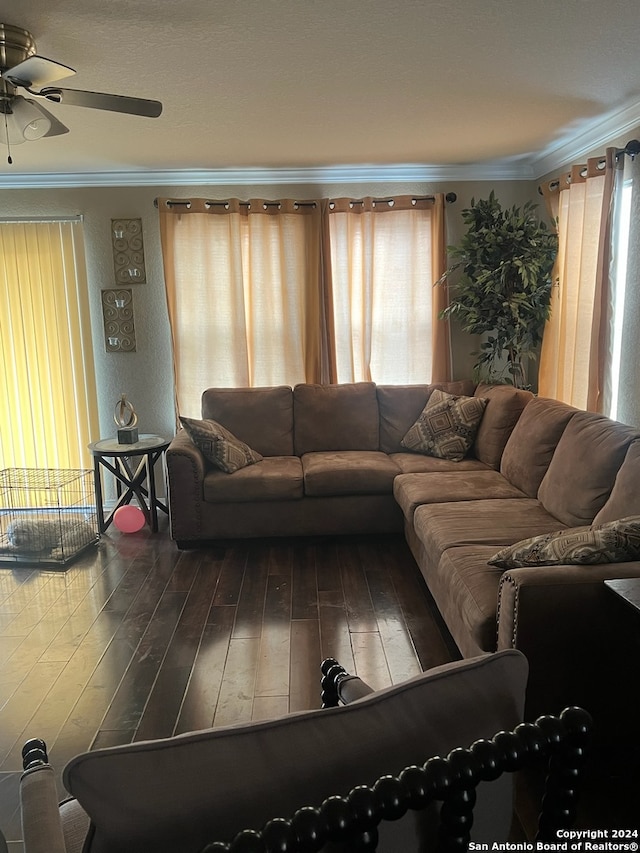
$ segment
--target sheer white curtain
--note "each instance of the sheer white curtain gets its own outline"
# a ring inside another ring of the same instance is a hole
[[[168,307],[173,337],[174,363],[178,413],[192,417],[200,417],[200,396],[207,387],[267,386],[320,380],[321,284],[320,207],[312,201],[304,205],[288,199],[273,203],[254,199],[244,203],[236,199],[218,203],[195,199],[184,204],[159,199],[161,230]]]
[[[578,408],[602,411],[603,403],[602,396],[608,345],[606,339],[608,291],[608,262],[610,235],[610,204],[613,175],[610,152],[606,158],[592,158],[587,164],[574,166],[570,175],[543,187],[551,214],[558,222],[559,247],[556,268],[558,286],[552,290],[551,315],[545,327],[541,354],[538,386],[540,395],[563,401]]]
[[[442,288],[432,287],[442,273],[444,254],[440,249],[442,238],[442,198],[397,197],[389,200],[366,198],[361,200],[337,199],[329,204],[329,217],[335,356],[338,382],[373,381],[380,383],[421,383],[449,377],[447,325],[437,317],[445,295]]]
[[[437,316],[446,303],[446,288],[434,287],[446,263],[443,195],[425,198],[399,197],[392,200],[242,201],[174,200],[158,199],[168,311],[172,331],[177,410],[181,415],[199,417],[202,390],[214,386],[242,387],[309,382],[347,382],[371,379],[377,382],[402,383],[441,381],[450,379],[449,326]]]
[[[619,154],[615,173],[614,202],[613,251],[611,269],[611,359],[606,388],[606,412],[612,417],[640,428],[640,357],[637,352],[640,339],[640,156]]]

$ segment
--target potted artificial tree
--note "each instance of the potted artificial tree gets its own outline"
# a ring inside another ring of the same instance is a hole
[[[558,248],[557,235],[535,216],[536,204],[530,202],[504,210],[492,191],[487,200],[471,200],[471,206],[461,213],[468,230],[458,246],[447,248],[453,263],[436,284],[444,284],[455,272],[459,273],[449,285],[449,306],[440,313],[440,318],[456,318],[466,332],[488,336],[481,344],[474,367],[477,378],[484,381],[509,383],[521,388],[528,387],[526,366],[528,361],[536,358],[545,322],[549,316],[553,266]]]

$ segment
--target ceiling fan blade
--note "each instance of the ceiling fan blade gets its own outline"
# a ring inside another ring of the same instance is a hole
[[[75,70],[69,67],[37,55],[33,55],[7,71],[3,72],[2,76],[14,85],[27,86],[25,87],[35,86],[39,87],[75,74]]]
[[[50,128],[44,137],[49,137],[61,135],[68,133],[69,129],[52,114],[51,112],[44,108],[40,102],[36,102],[30,99],[24,99],[29,103],[34,104],[40,113],[42,113],[49,120],[51,124]]]
[[[51,101],[67,105],[73,105],[149,117],[158,117],[162,111],[162,105],[159,101],[102,93],[78,90],[56,88],[46,88],[37,93]]]

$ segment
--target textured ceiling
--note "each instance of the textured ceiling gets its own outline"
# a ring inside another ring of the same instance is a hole
[[[0,145],[0,183],[34,173],[176,172],[186,170],[308,168],[340,166],[418,164],[440,166],[528,162],[535,153],[552,150],[615,114],[640,118],[640,8],[636,0],[610,0],[605,6],[590,0],[266,0],[23,0],[3,13],[4,22],[31,30],[40,54],[75,68],[78,74],[61,82],[62,86],[158,99],[165,105],[160,119],[150,119],[54,104],[49,109],[70,128],[70,134],[26,143],[13,149],[14,166],[7,166],[5,146]]]

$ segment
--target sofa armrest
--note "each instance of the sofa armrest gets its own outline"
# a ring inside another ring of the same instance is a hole
[[[180,429],[171,441],[166,454],[168,464],[170,460],[177,470],[189,468],[190,476],[196,481],[201,483],[207,470],[207,462],[201,451],[194,443],[184,429]]]
[[[603,584],[606,579],[640,577],[640,561],[613,564],[528,567],[508,570],[501,577],[498,596],[498,650],[516,648],[525,654],[530,664],[530,677],[527,695],[527,718],[532,719],[541,712],[553,713],[568,704],[581,704],[597,718],[599,711],[609,717],[619,699],[623,703],[624,691],[620,690],[620,679],[625,680],[624,668],[629,666],[625,649],[634,648],[637,636],[637,616]]]
[[[190,438],[185,430],[180,430],[172,440],[167,450],[166,461],[171,532],[173,538],[187,540],[197,538],[202,526],[203,483],[208,466],[206,459]]]
[[[20,794],[23,837],[25,853],[66,853],[66,849],[58,803],[58,797],[54,769],[48,764],[43,764],[24,772],[20,784]]]

